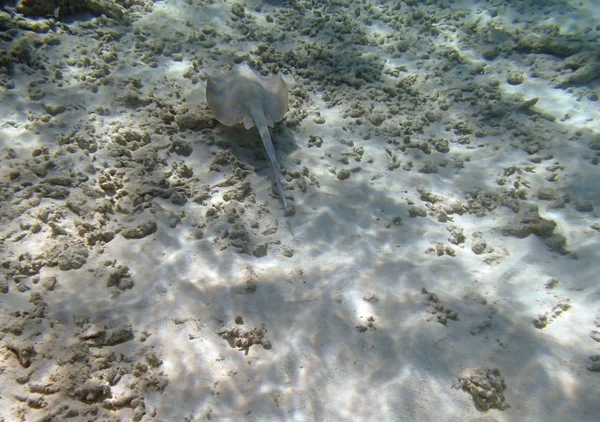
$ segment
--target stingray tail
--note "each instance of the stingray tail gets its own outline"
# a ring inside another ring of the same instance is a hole
[[[280,170],[276,160],[276,156],[267,122],[263,113],[259,111],[260,112],[252,112],[252,117],[261,137],[274,171],[277,190],[284,204],[284,206],[287,210],[287,203],[282,184]]]

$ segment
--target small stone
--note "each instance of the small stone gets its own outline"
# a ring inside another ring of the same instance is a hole
[[[437,256],[443,256],[444,254],[445,249],[442,243],[438,243],[437,245],[436,243],[435,249]]]
[[[244,18],[246,16],[243,4],[237,2],[232,4],[231,9],[232,14],[240,18]]]
[[[456,311],[450,310],[446,309],[448,310],[445,310],[446,314],[448,319],[455,321],[458,320],[458,314]]]
[[[524,81],[524,77],[522,73],[520,72],[510,72],[508,76],[507,81],[510,85],[519,85],[523,83]]]
[[[543,239],[544,244],[551,250],[558,253],[562,255],[566,255],[570,252],[566,249],[567,241],[566,237],[560,234],[554,234],[550,236]]]
[[[337,176],[338,180],[346,180],[350,178],[350,174],[351,174],[350,170],[346,169],[343,169],[337,172]]]
[[[81,384],[75,384],[75,388],[73,390],[69,395],[84,403],[91,403],[104,396],[110,391],[110,387],[107,382],[96,377],[87,380]]]
[[[27,286],[25,283],[21,282],[17,282],[16,285],[18,291],[22,293],[27,292],[25,291],[31,290],[31,287]]]
[[[150,351],[146,354],[145,358],[150,367],[155,368],[161,366],[163,362],[161,358],[154,351]]]
[[[439,139],[434,141],[434,146],[437,151],[441,153],[448,153],[450,150],[449,143],[447,140],[443,139]]]
[[[81,340],[88,340],[99,337],[104,336],[105,332],[106,332],[104,328],[101,326],[97,324],[91,324],[82,334],[78,335]]]
[[[187,201],[187,200],[186,196],[179,192],[174,192],[171,196],[170,201],[175,205],[184,205]]]
[[[101,345],[112,346],[126,342],[133,339],[134,337],[133,331],[131,325],[126,325],[121,327],[115,328],[107,331],[106,337]]]
[[[446,245],[444,250],[446,254],[453,257],[457,255],[456,254],[455,249],[448,245]]]
[[[425,162],[422,167],[418,170],[419,173],[428,174],[434,174],[438,172],[437,166],[432,162],[430,161],[425,161]]]
[[[111,270],[108,277],[107,283],[107,287],[111,287],[116,286],[120,290],[127,290],[133,288],[134,282],[129,272],[129,267],[120,265],[119,266]]]
[[[540,315],[539,317],[533,320],[533,323],[536,328],[541,329],[545,328],[546,327],[548,323],[548,319],[547,316],[543,315]]]
[[[156,232],[157,228],[157,224],[155,220],[151,219],[134,227],[130,228],[123,229],[121,233],[127,239],[140,239],[145,237]]]
[[[172,145],[172,149],[176,154],[181,156],[188,157],[193,152],[193,148],[191,144],[189,142],[179,139],[173,141]],[[180,123],[180,126],[182,126],[182,123]]]
[[[293,257],[294,253],[294,249],[289,247],[283,247],[282,250],[282,254],[286,257],[290,258]]]
[[[408,211],[409,213],[409,217],[413,218],[418,216],[419,217],[426,217],[427,215],[427,209],[424,207],[415,206],[411,206]]]
[[[267,255],[268,246],[266,243],[262,243],[264,244],[257,245],[252,252],[252,255],[258,258],[259,258],[263,257]]]
[[[590,141],[589,148],[596,151],[600,151],[600,135],[599,137],[591,142]]]
[[[574,204],[575,209],[580,212],[592,212],[594,209],[593,203],[589,201],[579,201]]]
[[[555,221],[542,218],[539,214],[538,206],[533,205],[529,207],[523,207],[523,209],[519,210],[517,218],[514,219],[502,229],[502,234],[506,236],[513,236],[519,238],[525,238],[531,234],[537,235],[543,238],[551,236],[557,224]]]
[[[310,148],[314,146],[319,148],[322,146],[323,142],[323,141],[322,137],[313,135],[310,135],[309,137],[308,144],[308,148]]]
[[[371,293],[364,296],[363,295],[363,300],[369,303],[378,303],[379,301],[379,299],[375,294]]]
[[[181,221],[181,219],[177,216],[173,216],[169,218],[169,227],[171,228],[175,228]]]
[[[480,241],[474,244],[473,245],[471,249],[477,255],[484,253],[487,247],[487,246],[486,242],[482,241]]]
[[[6,341],[5,347],[14,354],[20,365],[24,368],[28,368],[31,364],[33,359],[37,354],[33,345],[27,342],[13,341]]]
[[[600,361],[594,361],[589,366],[588,364],[587,369],[592,372],[600,372]]]
[[[86,262],[88,257],[88,251],[83,247],[73,246],[67,248],[58,256],[57,261],[58,266],[60,270],[67,271],[73,269],[78,269],[82,267]]]
[[[451,235],[448,239],[452,244],[457,245],[457,246],[466,242],[466,237],[464,234],[464,230],[461,228],[452,228],[451,231]]]
[[[436,253],[436,248],[435,248],[431,246],[429,247],[425,250],[425,253],[431,255],[435,255]]]
[[[42,409],[46,407],[48,405],[46,401],[42,396],[32,397],[28,397],[20,395],[14,395],[15,399],[19,401],[27,404],[30,408],[35,409]]]
[[[0,293],[8,293],[9,289],[8,279],[4,276],[0,276]]]
[[[66,107],[62,104],[54,105],[47,104],[43,106],[46,112],[52,116],[55,116],[62,113],[66,111]]]
[[[475,366],[475,367],[463,369],[458,375],[458,382],[456,386],[471,394],[477,405],[478,409],[485,411],[494,408],[502,410],[506,408],[505,398],[503,393],[506,389],[506,383],[499,370],[486,368],[482,366]]]
[[[384,115],[380,112],[375,112],[377,113],[373,113],[367,117],[367,118],[372,125],[376,126],[381,126],[382,123],[386,120],[386,116]]]
[[[41,281],[41,285],[48,291],[52,291],[56,288],[57,278],[53,276],[49,276],[51,277],[46,277]]]
[[[541,188],[537,193],[537,198],[541,200],[555,200],[556,198],[556,192],[554,189],[550,188]]]

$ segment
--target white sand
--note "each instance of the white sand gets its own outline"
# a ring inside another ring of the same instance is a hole
[[[312,86],[279,58],[292,95],[290,117],[306,109],[311,113],[296,126],[282,124],[273,133],[281,167],[289,173],[307,168],[319,187],[310,183],[303,193],[295,177],[287,182],[295,213],[287,217],[272,189],[273,174],[255,129],[215,127],[167,131],[157,101],[171,105],[177,115],[204,109],[204,80],[194,83],[184,75],[200,57],[199,75],[210,74],[237,56],[246,57],[260,42],[242,39],[239,29],[232,28],[229,2],[158,1],[133,24],[155,39],[182,40],[208,24],[233,40],[213,49],[183,46],[181,61],[158,54],[155,69],[139,62],[146,50],[134,47],[136,37],[129,27],[118,41],[106,45],[92,38],[58,33],[62,44],[38,50],[49,66],[69,51],[79,60],[85,46],[92,57],[104,49],[118,51],[119,62],[109,64],[112,81],[94,93],[77,76],[91,71],[71,64],[63,68],[63,86],[45,82],[43,100],[31,100],[26,85],[41,78],[40,71],[19,64],[10,78],[16,87],[1,90],[0,120],[1,180],[7,186],[10,171],[21,168],[21,182],[43,183],[28,169],[33,148],[47,146],[50,156],[60,149],[56,138],[75,131],[98,142],[98,151],[88,153],[81,147],[51,159],[55,164],[47,176],[82,173],[96,186],[105,166],[123,175],[112,204],[130,208],[131,213],[90,211],[84,219],[65,206],[69,200],[46,198],[11,220],[4,215],[0,252],[10,292],[0,295],[3,327],[25,324],[20,336],[5,328],[0,336],[0,420],[64,420],[64,404],[80,412],[70,420],[89,420],[85,413],[96,406],[99,420],[131,420],[136,411],[143,421],[343,421],[463,421],[472,420],[527,421],[598,420],[600,375],[588,369],[600,346],[590,335],[600,323],[599,286],[600,234],[590,226],[600,220],[600,171],[588,144],[600,136],[600,108],[586,93],[600,93],[600,80],[560,90],[548,76],[532,77],[536,54],[512,53],[486,61],[464,27],[472,22],[479,30],[491,21],[503,33],[532,30],[543,17],[569,35],[590,29],[598,41],[598,2],[553,2],[546,16],[540,11],[500,6],[498,18],[491,18],[489,2],[452,2],[451,10],[466,13],[455,21],[440,7],[439,34],[413,32],[410,49],[399,57],[387,56],[384,46],[358,46],[385,61],[384,70],[407,66],[398,76],[386,75],[372,85],[330,87],[343,101],[328,109],[322,80]],[[81,220],[115,231],[153,219],[157,221],[157,231],[139,240],[121,236],[86,247],[90,253],[82,268],[67,270],[44,264],[38,274],[19,277],[20,254],[45,254],[52,247],[81,240]],[[556,222],[554,233],[566,237],[566,251],[551,250],[535,233],[523,239],[503,235],[502,229],[520,217],[501,202],[502,192],[517,182],[529,197],[515,200],[523,208],[534,203],[542,218]],[[213,186],[208,200],[177,205],[153,193],[144,212],[117,192],[132,194],[165,178],[174,186],[181,178],[171,171],[173,163],[184,163],[195,175],[181,186]],[[499,369],[506,384],[504,409],[479,410],[470,394],[454,386],[461,369],[479,366]],[[32,391],[32,382],[65,384],[70,370],[97,379],[119,366],[125,373],[105,394],[90,400],[73,397],[71,386],[49,395]],[[113,326],[132,325],[133,340],[82,351],[88,357],[65,364],[71,349],[85,345],[80,335],[93,324]],[[216,152],[228,151],[248,168],[252,199],[223,201],[227,187],[216,187],[233,172],[231,164],[219,165],[221,172],[209,171]],[[144,160],[123,166],[111,152],[118,127],[151,134],[151,143],[131,153],[145,159],[153,145],[160,160],[150,169]],[[483,102],[455,101],[444,111],[427,98],[474,94],[498,79],[499,100],[508,115],[496,121],[482,118]],[[234,325],[235,316],[243,316],[242,330],[264,326],[271,350],[255,344],[244,354],[216,333]],[[407,121],[422,121],[429,110],[436,118],[411,136],[414,143],[443,138],[449,142],[449,153],[394,146],[388,140],[403,140]],[[374,101],[370,86],[392,86],[408,75],[415,75],[415,96],[402,91],[394,104]],[[244,3],[257,28],[274,31],[265,15],[278,16],[290,6],[256,1]],[[263,242],[269,246],[266,256],[258,258],[229,244],[233,220],[250,232],[249,251]],[[132,109],[115,103],[133,77],[140,80],[139,95],[154,97],[152,104]],[[350,101],[387,113],[382,126],[344,116]],[[13,312],[33,309],[30,293],[38,291],[47,305],[47,315],[32,324]],[[133,288],[107,287],[108,273],[117,265],[127,265]],[[8,344],[31,343],[37,352],[29,369],[20,365]],[[489,193],[498,206],[478,216],[468,194],[476,190]],[[144,413],[132,404],[108,410],[107,400],[133,392],[143,397]],[[297,29],[272,45],[283,53],[309,41]],[[459,317],[440,324],[423,289],[435,294],[443,307]],[[484,132],[463,145],[453,128],[460,121]],[[182,137],[194,147],[189,157],[168,152],[172,141]],[[43,104],[65,104],[68,110],[42,124]],[[384,21],[363,28],[373,38],[396,33]],[[44,207],[66,233],[58,234],[38,216]],[[540,188],[554,188],[556,201],[537,199]],[[527,113],[516,110],[519,103],[536,97],[540,99]],[[441,52],[451,48],[459,52],[462,62],[448,61]],[[339,180],[333,170],[359,168],[346,180]],[[512,71],[525,75],[519,86],[505,82]],[[436,255],[436,244],[451,247],[456,256]],[[440,196],[435,204],[423,198],[418,187]],[[462,229],[466,241],[454,245],[447,239]],[[312,42],[327,42],[331,28],[326,26]],[[427,211],[427,217],[409,217],[412,205]],[[471,249],[482,239],[489,249],[478,256]],[[323,138],[322,147],[308,147],[310,135]],[[5,196],[4,210],[13,206],[17,192]],[[43,283],[55,275],[57,287],[48,292]],[[384,12],[391,1],[373,1],[372,6]],[[578,212],[576,204],[588,201],[594,210]],[[544,328],[533,326],[541,314],[549,317]],[[41,397],[46,404],[39,410],[28,399]],[[430,160],[437,173],[418,172]],[[23,223],[41,223],[41,231],[34,233]],[[148,365],[150,349],[163,363]],[[141,375],[131,368],[142,363],[150,368]],[[392,154],[403,164],[388,171]],[[436,7],[415,6],[429,17]],[[566,193],[572,195],[562,208],[555,206]],[[470,72],[479,64],[486,64],[483,75]],[[206,217],[209,209],[218,209],[216,221]],[[308,95],[301,106],[295,89]],[[106,116],[97,115],[96,107],[108,107]],[[523,151],[529,145],[539,146],[536,154]],[[5,159],[11,147],[18,158]],[[342,13],[331,5],[324,13]],[[104,367],[97,362],[102,356],[110,362]],[[559,176],[556,182],[546,180],[553,172]],[[105,199],[85,199],[89,206]],[[397,12],[407,17],[408,4]],[[392,104],[400,110],[387,115]]]

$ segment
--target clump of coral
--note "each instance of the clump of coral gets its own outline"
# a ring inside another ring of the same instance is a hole
[[[247,355],[251,345],[262,345],[266,350],[271,349],[272,346],[270,341],[264,338],[266,331],[265,327],[256,327],[249,331],[240,328],[234,327],[219,332],[217,333],[229,342],[231,346],[244,351]]]
[[[486,411],[493,407],[502,410],[509,406],[505,402],[505,398],[503,393],[506,388],[505,380],[501,375],[499,369],[491,369],[480,366],[463,369],[458,375],[458,382],[456,387],[461,388],[472,395],[478,409]]]

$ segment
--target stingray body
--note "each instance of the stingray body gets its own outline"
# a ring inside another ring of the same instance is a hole
[[[288,102],[289,96],[287,87],[281,75],[262,76],[243,62],[208,78],[206,89],[206,96],[209,107],[218,121],[224,125],[231,126],[242,123],[247,130],[256,125],[274,170],[276,185],[285,207],[287,208],[287,203],[281,181],[281,177],[269,129],[276,122],[283,118],[288,108]]]

